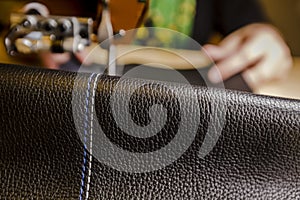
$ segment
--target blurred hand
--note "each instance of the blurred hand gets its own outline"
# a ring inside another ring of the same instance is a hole
[[[39,55],[43,63],[43,66],[50,69],[59,69],[60,65],[61,65],[69,61],[71,57],[70,53],[56,54],[48,52],[41,52],[43,53],[39,53]]]
[[[39,55],[43,63],[43,66],[50,69],[59,69],[60,67],[60,65],[67,63],[71,58],[71,53],[68,52],[64,53],[58,53],[44,52],[40,52]],[[76,53],[74,54],[80,63],[82,63],[87,56],[89,52],[86,49],[81,52]],[[85,64],[89,64],[86,60]]]
[[[216,65],[209,71],[208,76],[212,82],[217,83],[227,79],[236,74],[242,72],[243,77],[250,87],[254,89],[263,83],[271,80],[285,77],[292,65],[292,59],[290,51],[288,47],[277,30],[273,26],[266,24],[252,24],[244,27],[227,36],[219,45],[205,45],[204,48],[210,57],[215,61]]]

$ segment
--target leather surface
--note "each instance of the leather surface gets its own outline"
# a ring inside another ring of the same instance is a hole
[[[187,113],[199,109],[198,116],[189,120],[198,122],[199,126],[193,143],[177,160],[164,168],[148,172],[136,173],[121,171],[101,162],[94,156],[91,164],[82,158],[89,158],[90,152],[86,151],[75,124],[72,103],[73,88],[77,73],[34,69],[2,64],[0,68],[0,122],[0,176],[1,180],[0,193],[1,198],[14,199],[85,199],[88,191],[89,199],[298,199],[300,195],[300,101],[283,99],[217,89],[213,93],[202,87],[194,87],[192,91],[197,97],[198,105],[190,104]],[[150,137],[151,141],[127,135],[121,132],[113,121],[109,101],[118,79],[110,77],[100,77],[95,95],[95,109],[99,122],[113,143],[129,152],[153,152],[174,139],[179,122],[186,119],[180,118],[180,107],[177,100],[180,95],[187,103],[195,101],[185,92],[186,86],[180,84],[177,88],[181,93],[174,95],[160,83],[148,83],[133,93],[129,106],[132,118],[141,127],[152,121],[147,113],[153,104],[162,104],[168,112],[169,122],[158,137]],[[226,104],[226,113],[224,126],[216,144],[210,153],[203,158],[199,157],[199,149],[204,140],[213,110],[211,103],[215,99],[222,99]],[[79,83],[75,93],[86,90],[89,73],[79,77]],[[137,80],[133,79],[123,83],[125,88],[135,86]],[[81,110],[85,107],[75,106],[75,110]]]

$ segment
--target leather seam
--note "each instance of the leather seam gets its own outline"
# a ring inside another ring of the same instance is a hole
[[[93,125],[94,118],[95,100],[96,91],[98,83],[98,78],[99,78],[101,74],[97,74],[97,76],[96,76],[92,90],[92,95],[91,99],[92,103],[91,108],[91,114],[90,119],[91,117],[90,126],[90,155],[89,160],[88,175],[87,186],[85,199],[87,200],[89,197],[90,184],[91,180],[91,176],[92,170],[91,171],[92,165],[93,147],[93,139],[94,123]]]
[[[88,80],[87,87],[85,103],[85,114],[84,131],[84,144],[83,161],[82,170],[81,185],[80,190],[79,199],[82,200],[84,191],[85,181],[85,177],[87,165],[87,147],[86,142],[87,144],[87,139],[89,115],[88,116],[89,111],[89,107],[90,101],[89,103],[90,95],[90,89],[92,80],[95,74],[94,72],[89,78]]]

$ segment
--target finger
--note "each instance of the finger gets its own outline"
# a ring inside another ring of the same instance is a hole
[[[229,51],[230,52],[234,51],[239,47],[241,43],[244,39],[246,36],[244,33],[239,30],[235,32],[226,37],[220,42],[219,46],[225,50]]]
[[[203,49],[208,56],[214,61],[217,61],[222,59],[227,56],[228,52],[221,50],[223,49],[216,45],[206,44],[208,45],[203,46]]]
[[[219,61],[235,53],[236,49],[238,49],[241,42],[241,36],[237,35],[233,34],[235,35],[229,36],[225,39],[218,45],[214,45],[208,44],[203,46],[203,48],[208,55],[215,61]]]
[[[284,43],[278,44],[278,41],[274,40],[274,38],[270,38],[269,43],[271,45],[265,45],[265,51],[268,53],[265,53],[264,58],[261,63],[251,69],[248,70],[243,74],[244,78],[252,88],[254,88],[265,82],[266,82],[277,79],[281,79],[285,77],[287,75],[293,64],[293,62],[289,49]]]
[[[283,56],[282,58],[279,58],[275,60],[271,59],[273,58],[268,58],[263,60],[255,66],[243,72],[243,77],[244,79],[251,88],[254,89],[258,87],[266,82],[273,80],[280,79],[287,77],[288,73],[291,68],[293,64],[293,60],[288,57]]]
[[[270,79],[272,71],[270,69],[269,71],[270,64],[268,61],[264,60],[252,68],[245,71],[244,71],[242,75],[247,84],[253,89],[257,88],[257,87]]]
[[[230,56],[217,63],[217,65],[215,66],[209,71],[208,76],[210,80],[214,83],[217,83],[223,80],[225,80],[238,73],[253,65],[261,59],[262,59],[265,53],[264,54],[264,49],[254,41],[249,41],[240,48],[241,50]],[[220,80],[220,76],[216,75],[217,73],[221,73],[221,78]],[[216,68],[218,68],[218,72]],[[219,79],[216,78],[218,77]]]

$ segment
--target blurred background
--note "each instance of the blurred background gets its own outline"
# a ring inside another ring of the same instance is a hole
[[[275,81],[262,86],[255,92],[261,94],[267,94],[285,97],[300,99],[300,20],[300,0],[259,0],[261,3],[264,10],[274,25],[277,26],[283,35],[291,49],[294,58],[294,67],[287,79],[283,81]],[[0,3],[0,54],[0,63],[9,63],[22,64],[34,66],[40,66],[42,65],[39,59],[35,56],[31,56],[12,58],[7,55],[3,43],[3,39],[9,27],[9,21],[10,13],[13,12],[18,11],[24,4],[33,1],[23,0],[1,0]],[[77,16],[94,17],[97,9],[95,5],[96,0],[86,0],[84,4],[82,4],[83,0],[69,0],[71,1],[53,0],[50,1],[42,0],[37,1],[41,2],[48,6],[52,15],[70,15]]]
[[[4,38],[9,28],[10,16],[11,12],[17,12],[26,4],[32,2],[39,2],[47,6],[49,10],[52,15],[78,16],[87,17],[94,17],[97,10],[97,0],[89,0],[85,1],[81,0],[68,0],[70,1],[53,0],[49,1],[45,0],[40,0],[36,1],[30,0],[0,0],[0,43],[0,63],[4,63],[21,64],[32,66],[42,66],[42,62],[38,58],[38,57],[33,55],[31,56],[26,55],[26,56],[11,57],[6,54],[4,44]]]

